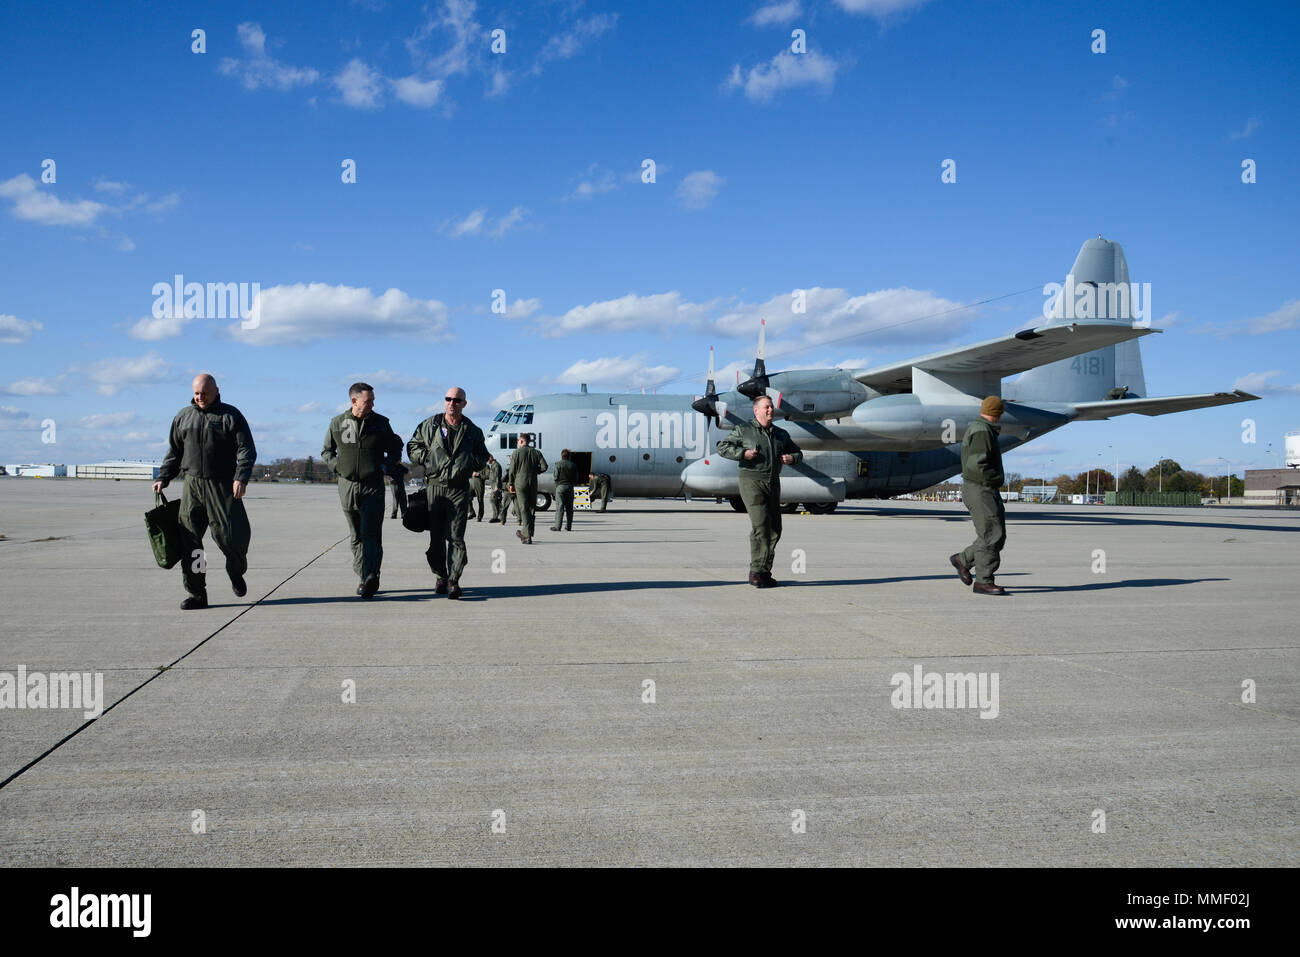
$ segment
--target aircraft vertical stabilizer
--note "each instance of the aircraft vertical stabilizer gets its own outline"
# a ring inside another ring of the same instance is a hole
[[[1147,394],[1138,340],[1130,340],[1029,370],[1004,386],[1006,397],[1015,401],[1084,402],[1105,400],[1116,387],[1126,387],[1130,396],[1143,397]],[[1150,320],[1150,299],[1131,283],[1126,259],[1119,243],[1098,237],[1083,244],[1052,311],[1048,325],[1064,325],[1077,321],[1112,321],[1132,326],[1136,308],[1143,310],[1142,318]]]

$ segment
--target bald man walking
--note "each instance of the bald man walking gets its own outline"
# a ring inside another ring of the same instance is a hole
[[[187,598],[180,604],[184,611],[209,607],[206,586],[206,561],[202,546],[203,535],[210,527],[214,541],[226,557],[226,569],[235,595],[242,598],[247,592],[245,577],[251,530],[242,500],[256,460],[256,450],[248,423],[237,408],[222,402],[216,380],[208,373],[201,373],[192,382],[192,402],[176,415],[171,426],[168,450],[153,488],[158,493],[180,474],[184,476],[179,517],[185,555],[180,563]]]

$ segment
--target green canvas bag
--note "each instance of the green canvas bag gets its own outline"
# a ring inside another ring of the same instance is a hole
[[[180,499],[168,500],[160,493],[156,493],[156,507],[146,512],[144,518],[155,559],[161,568],[170,569],[181,560],[183,549],[179,519]]]

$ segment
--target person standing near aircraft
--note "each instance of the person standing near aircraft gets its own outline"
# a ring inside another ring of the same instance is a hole
[[[484,469],[480,471],[480,475],[485,484],[485,489],[493,507],[494,514],[488,522],[492,523],[496,522],[501,514],[502,485],[501,484],[502,470],[495,457],[490,456],[487,464]],[[480,499],[478,521],[482,521],[482,499]]]
[[[772,425],[775,410],[772,399],[762,394],[753,403],[753,420],[735,428],[716,445],[719,455],[739,462],[739,486],[742,500],[751,521],[749,584],[762,588],[776,587],[779,583],[770,576],[775,552],[782,530],[780,491],[780,472],[783,465],[793,465],[801,462],[804,455],[785,430]]]
[[[996,426],[1005,410],[1003,400],[997,396],[988,396],[982,402],[979,417],[967,429],[962,440],[962,498],[972,518],[976,533],[976,540],[962,552],[950,555],[950,561],[965,586],[972,584],[971,567],[975,570],[973,589],[975,593],[1001,596],[1008,594],[1005,589],[995,584],[994,576],[1000,565],[1000,553],[1006,540],[1005,507],[999,491],[1005,480],[998,437],[1000,431]]]
[[[611,497],[612,483],[609,475],[602,473],[592,473],[591,478],[591,495],[590,499],[593,510],[596,502],[600,500],[600,507],[599,511],[604,512]]]
[[[524,544],[532,544],[534,530],[537,489],[537,476],[545,472],[549,466],[541,452],[530,445],[531,438],[528,433],[521,433],[518,439],[518,446],[511,457],[507,473],[508,491],[514,497],[516,510],[523,527],[515,532]]]
[[[468,559],[464,538],[470,503],[469,481],[472,475],[484,467],[490,458],[481,429],[463,415],[467,395],[461,387],[447,389],[444,401],[447,411],[428,418],[419,426],[407,446],[410,462],[424,465],[429,506],[430,545],[425,557],[436,578],[435,594],[447,594],[449,599],[459,599],[462,593],[459,580]]]
[[[374,388],[365,382],[356,382],[349,389],[351,408],[334,417],[329,424],[320,457],[337,475],[340,501],[349,530],[354,569],[359,581],[356,593],[366,600],[378,591],[383,552],[382,538],[385,498],[384,474],[393,473],[395,483],[402,483],[401,468],[402,443],[386,417],[374,412]]]
[[[481,521],[484,509],[485,482],[480,472],[475,472],[469,479],[468,487],[470,494],[471,505],[469,517]]]
[[[555,465],[554,474],[556,493],[556,512],[555,523],[550,529],[559,532],[563,523],[567,531],[572,531],[574,504],[574,486],[577,482],[578,476],[577,464],[571,460],[569,449],[563,449],[561,455],[561,460]]]
[[[177,475],[185,475],[179,514],[183,553],[180,563],[185,588],[189,595],[180,605],[183,610],[208,608],[202,538],[210,526],[215,543],[226,556],[226,569],[235,595],[242,598],[246,593],[247,552],[251,538],[251,529],[242,499],[253,470],[257,453],[249,426],[239,409],[222,402],[215,378],[203,372],[193,380],[191,404],[177,413],[171,425],[168,448],[152,490],[159,494]]]

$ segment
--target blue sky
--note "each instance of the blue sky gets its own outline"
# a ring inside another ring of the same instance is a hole
[[[377,386],[377,406],[406,437],[453,383],[464,386],[480,423],[512,396],[590,388],[702,392],[709,345],[717,348],[720,381],[752,366],[759,315],[768,317],[768,369],[875,364],[1008,333],[1040,315],[1043,283],[1062,281],[1083,240],[1099,234],[1123,244],[1134,281],[1151,283],[1157,335],[1142,341],[1148,391],[1155,396],[1245,387],[1265,401],[1223,409],[1072,425],[1014,453],[1007,465],[1026,474],[1174,458],[1208,472],[1263,466],[1280,458],[1283,432],[1300,428],[1297,115],[1300,7],[1280,2],[1240,12],[1217,3],[978,3],[953,0],[792,0],[776,3],[374,3],[333,4],[11,5],[0,48],[4,97],[0,171],[0,461],[88,462],[118,457],[156,459],[196,371],[213,371],[224,395],[253,422],[261,459],[318,452],[327,421],[358,377]],[[244,331],[238,319],[155,317],[155,283],[259,283],[260,326]],[[789,313],[791,290],[810,289],[808,314]],[[943,160],[956,161],[957,182],[941,183]],[[1256,420],[1256,443],[1241,442],[1245,417]],[[1255,160],[1256,183],[1242,183],[1242,160]],[[356,182],[343,183],[343,161],[355,161]],[[494,290],[503,290],[506,314],[492,312]],[[1105,53],[1092,53],[1096,29],[1105,30]],[[207,52],[191,50],[201,28]]]

